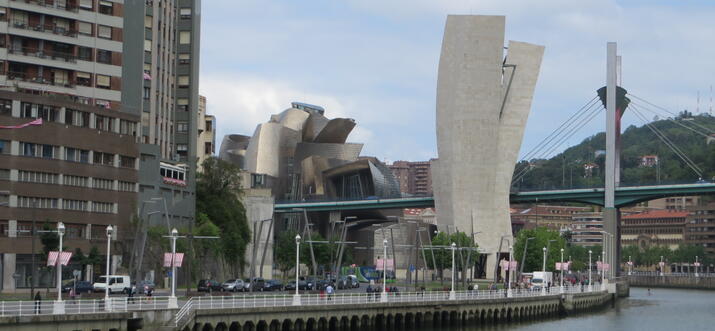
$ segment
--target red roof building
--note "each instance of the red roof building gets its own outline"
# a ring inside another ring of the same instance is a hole
[[[628,215],[621,217],[621,245],[625,246],[634,245],[644,249],[651,246],[666,246],[674,250],[684,243],[684,236],[686,219],[689,214],[689,211],[665,210],[650,210],[640,213]]]

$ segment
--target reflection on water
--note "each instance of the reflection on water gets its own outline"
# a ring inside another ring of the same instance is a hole
[[[670,289],[651,289],[651,296],[645,288],[631,288],[630,297],[618,300],[614,307],[606,307],[593,312],[576,314],[568,317],[516,323],[508,323],[497,325],[472,326],[445,328],[422,328],[423,331],[454,330],[473,331],[478,330],[574,330],[582,331],[595,330],[669,330],[674,331],[715,330],[715,291]]]

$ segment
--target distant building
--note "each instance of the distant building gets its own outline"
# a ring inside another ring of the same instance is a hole
[[[685,226],[685,244],[702,245],[706,253],[712,256],[715,255],[715,201],[703,206],[699,206],[689,207],[690,214],[687,216]]]
[[[212,115],[208,115],[206,112],[206,97],[200,95],[199,100],[199,107],[197,123],[198,123],[197,148],[197,171],[201,173],[201,165],[205,159],[215,154],[215,140],[216,118]]]
[[[681,197],[670,197],[662,198],[648,201],[643,204],[649,208],[659,209],[684,210],[688,208],[698,206],[701,200],[699,196],[683,196]]]
[[[653,167],[657,165],[659,160],[657,155],[642,155],[641,158],[640,162],[640,166],[645,167]]]
[[[403,218],[407,221],[415,221],[428,224],[436,225],[436,213],[434,208],[408,208],[403,210]]]
[[[666,246],[674,250],[684,243],[684,237],[686,218],[689,214],[689,211],[666,210],[650,210],[645,212],[623,216],[621,218],[621,245],[625,246],[636,245],[641,249],[645,249],[652,246]]]
[[[595,212],[591,213],[577,213],[572,216],[571,235],[571,243],[575,245],[584,246],[602,245],[603,216],[601,212]]]
[[[401,193],[406,193],[412,195],[418,195],[427,196],[432,195],[432,180],[430,168],[430,161],[411,162],[405,161],[395,161],[392,165],[388,166],[399,183]]]
[[[572,218],[574,214],[587,212],[591,211],[591,207],[552,206],[554,205],[532,205],[534,206],[517,211],[511,215],[513,224],[515,222],[519,224],[523,222],[523,229],[531,229],[540,226],[544,226],[556,230],[565,230],[571,228]]]
[[[596,150],[594,153],[594,157],[596,158],[603,155],[604,156],[606,155],[606,151],[604,150]]]

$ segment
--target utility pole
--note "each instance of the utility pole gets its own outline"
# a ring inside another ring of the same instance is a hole
[[[618,218],[619,220],[619,212],[615,205],[615,190],[619,180],[619,148],[618,150],[620,112],[625,109],[617,110],[617,76],[618,67],[617,44],[614,42],[607,42],[606,103],[606,138],[605,189],[603,218],[604,222],[604,230],[609,233],[613,233],[616,237],[614,243],[620,241]],[[618,248],[612,244],[603,260],[614,261],[618,261]],[[609,276],[616,274],[618,266],[614,265],[609,271]]]

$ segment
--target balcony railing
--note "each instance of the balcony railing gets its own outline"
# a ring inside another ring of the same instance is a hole
[[[47,24],[30,24],[24,21],[16,20],[11,20],[11,27],[21,29],[40,32],[49,33],[70,37],[77,38],[78,31],[61,27],[55,25]]]
[[[75,55],[67,53],[53,51],[49,51],[38,50],[30,48],[16,48],[10,47],[8,49],[8,53],[13,54],[26,56],[30,56],[44,59],[59,60],[66,62],[72,63],[76,63],[77,58]]]
[[[16,80],[34,83],[45,84],[69,88],[73,88],[75,85],[74,83],[69,81],[65,82],[56,82],[49,79],[43,78],[45,77],[34,76],[27,73],[21,72],[15,72],[9,71],[7,74],[9,80]]]
[[[73,12],[79,12],[79,6],[67,3],[64,5],[59,4],[57,1],[53,0],[11,0],[17,2],[21,2],[40,6],[45,7],[59,9],[68,11]]]

